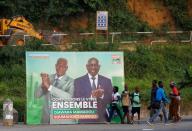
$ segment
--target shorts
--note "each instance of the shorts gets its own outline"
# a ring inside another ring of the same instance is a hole
[[[140,107],[132,107],[132,115],[136,114],[134,113],[140,114]]]
[[[123,111],[125,114],[129,112],[129,107],[127,106],[122,106]]]

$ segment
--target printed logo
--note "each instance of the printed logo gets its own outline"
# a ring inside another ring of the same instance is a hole
[[[121,59],[119,55],[112,55],[112,64],[121,64]]]

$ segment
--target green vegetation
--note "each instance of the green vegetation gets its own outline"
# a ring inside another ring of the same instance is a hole
[[[125,62],[128,64],[126,70],[126,74],[129,74],[129,78],[133,77],[138,79],[151,77],[152,78],[161,78],[159,79],[168,78],[181,78],[183,74],[183,69],[185,69],[189,68],[190,64],[192,64],[192,59],[191,54],[192,50],[191,45],[172,45],[146,46],[141,46],[140,44],[135,52],[126,52],[125,57]]]
[[[127,0],[120,0],[116,1],[112,0],[107,1],[99,0],[71,0],[67,1],[59,0],[18,0],[14,1],[10,0],[0,0],[0,7],[2,11],[0,17],[10,17],[20,15],[24,16],[35,24],[40,25],[44,24],[47,28],[52,27],[57,27],[62,30],[69,31],[69,24],[68,22],[70,18],[74,18],[82,15],[83,14],[89,16],[89,23],[87,31],[93,31],[95,26],[95,12],[98,10],[107,10],[109,13],[109,21],[110,31],[146,31],[150,30],[146,23],[142,22],[135,16],[131,13],[127,7]],[[187,0],[164,0],[164,4],[170,10],[172,15],[175,20],[176,26],[184,30],[192,30],[192,19],[188,13]]]
[[[118,2],[116,1],[111,0],[104,8],[105,9],[101,8],[101,9],[106,10],[109,12],[109,30],[112,31],[117,31],[115,32],[122,31],[149,31],[150,29],[150,28],[146,23],[142,22],[132,13],[128,10],[127,5],[127,1],[125,0],[119,0]]]
[[[47,22],[51,24],[52,25],[56,25],[60,23],[61,21],[65,20],[64,17],[73,16],[77,15],[80,13],[84,13],[90,11],[94,11],[98,9],[98,7],[100,7],[105,4],[105,2],[101,0],[71,0],[67,1],[59,0],[25,0],[27,1],[19,0],[14,1],[10,0],[1,0],[0,3],[0,7],[2,10],[3,11],[0,16],[3,17],[10,17],[18,15],[22,15],[29,19],[30,20],[37,23],[42,20]]]
[[[187,1],[189,0],[164,0],[165,5],[168,7],[171,12],[173,17],[174,17],[176,25],[180,28],[185,29],[183,30],[188,30],[188,31],[192,30],[192,19],[189,15],[188,12]]]
[[[167,93],[171,92],[170,91],[169,84],[170,80],[174,80],[177,84],[178,83],[183,79],[184,79],[184,72],[187,68],[188,70],[192,64],[192,59],[191,55],[192,50],[191,45],[161,45],[157,46],[138,46],[135,52],[125,52],[125,57],[124,55],[125,63],[125,70],[126,80],[132,91],[135,86],[140,86],[141,89],[145,89],[142,92],[144,96],[144,100],[148,100],[149,99],[151,83],[152,80],[155,79],[164,81]],[[182,89],[181,92],[182,97],[184,97],[185,102],[190,100],[187,97],[186,93],[186,89]],[[192,92],[187,92],[187,95],[188,94],[192,95]]]
[[[34,51],[32,50],[39,51],[57,51],[58,49],[54,47],[44,46],[42,46],[40,45],[41,41],[31,41],[24,47],[20,47],[6,46],[2,48],[0,48],[0,57],[1,61],[0,62],[0,107],[2,107],[3,101],[7,98],[10,98],[14,103],[14,107],[19,113],[19,120],[23,120],[23,118],[22,118],[25,113],[26,97],[26,81],[25,62],[25,51]],[[2,116],[2,108],[0,110],[0,119]]]

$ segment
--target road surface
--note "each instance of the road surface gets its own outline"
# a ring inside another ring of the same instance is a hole
[[[11,127],[8,127],[2,126],[2,122],[0,126],[0,131],[192,131],[192,117],[186,117],[181,121],[177,123],[169,123],[168,125],[160,122],[158,122],[152,125],[146,124],[148,123],[144,120],[143,120],[139,122],[140,123],[136,122],[133,124],[87,124],[69,125],[30,125],[18,124]]]

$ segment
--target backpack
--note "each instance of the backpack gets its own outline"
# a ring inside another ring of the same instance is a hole
[[[135,92],[133,92],[133,94],[132,92],[130,96],[131,100],[131,104],[133,104],[135,102],[133,101],[135,96]],[[141,97],[139,92],[139,98],[141,102]]]

